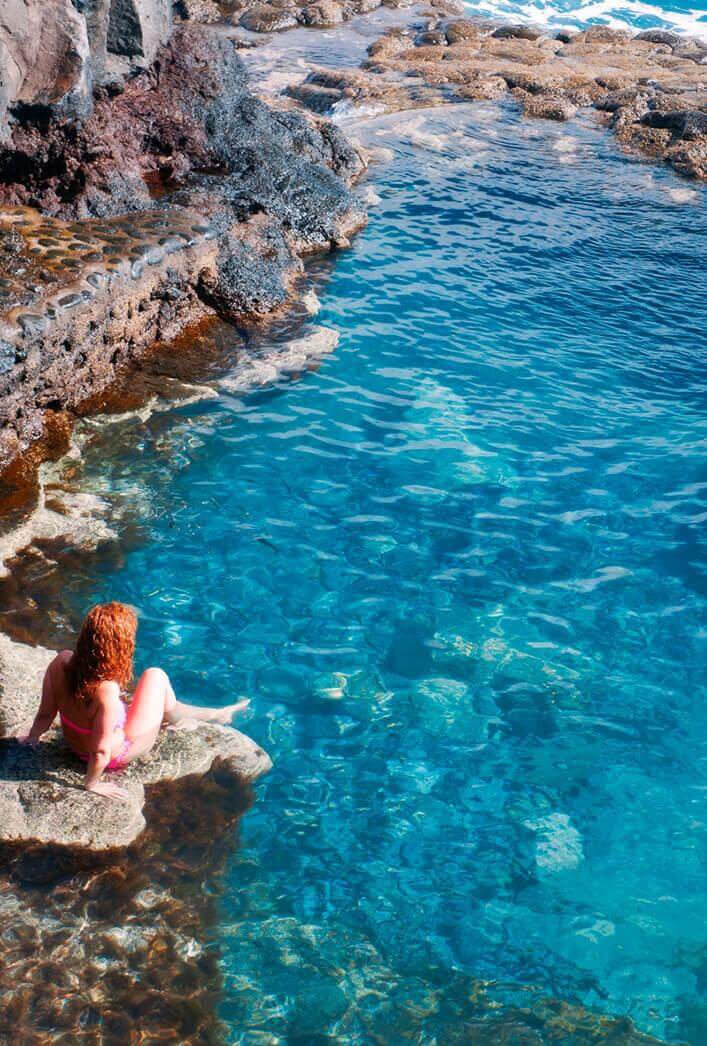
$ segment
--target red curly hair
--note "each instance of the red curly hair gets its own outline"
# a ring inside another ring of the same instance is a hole
[[[118,602],[95,605],[84,620],[72,658],[68,665],[68,680],[73,695],[82,700],[88,701],[93,697],[98,684],[105,681],[116,681],[123,691],[127,689],[132,679],[137,627],[137,617],[131,608]]]

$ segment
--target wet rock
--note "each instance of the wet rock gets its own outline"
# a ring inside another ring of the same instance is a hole
[[[445,29],[445,34],[447,42],[451,45],[463,41],[471,41],[478,40],[481,34],[477,24],[468,19],[459,19],[448,22]]]
[[[97,851],[130,846],[146,827],[143,810],[150,787],[192,776],[203,776],[214,770],[249,782],[271,769],[270,759],[256,743],[234,729],[193,721],[185,722],[180,729],[162,731],[153,752],[113,776],[130,794],[127,802],[109,801],[82,788],[85,766],[69,752],[58,731],[34,748],[22,745],[9,736],[28,726],[35,711],[43,670],[52,656],[50,651],[13,644],[0,636],[0,726],[6,739],[0,742],[0,844],[38,843]]]
[[[494,100],[499,98],[507,92],[507,82],[501,77],[487,76],[471,80],[459,86],[456,91],[459,99],[472,101],[479,100]]]
[[[344,12],[340,4],[332,0],[319,0],[319,2],[304,7],[302,14],[302,20],[306,25],[314,27],[327,27],[337,25],[344,21]]]
[[[493,32],[492,37],[500,39],[523,39],[533,41],[541,39],[542,33],[528,26],[522,25],[506,25],[500,27]]]
[[[576,114],[577,108],[565,98],[539,94],[533,94],[514,88],[513,93],[523,106],[523,114],[529,117],[563,121],[567,120]]]
[[[184,19],[205,24],[213,23],[219,21],[222,16],[214,0],[179,0],[175,5],[175,9],[178,16]]]
[[[657,29],[649,29],[638,33],[635,39],[657,44],[664,44],[674,48],[679,45],[681,41],[681,37],[674,33],[667,30]]]
[[[679,138],[691,141],[696,141],[702,138],[707,138],[707,112],[698,111],[672,110],[666,111],[654,110],[646,113],[641,119],[641,123],[649,127],[667,129]]]
[[[244,28],[253,32],[264,33],[283,30],[297,26],[298,22],[297,18],[292,10],[281,9],[269,4],[261,4],[247,10],[240,18],[240,25]]]
[[[415,46],[446,46],[448,42],[446,33],[440,30],[428,30],[421,33],[415,38]]]
[[[619,44],[627,42],[632,38],[629,32],[602,25],[595,25],[573,35],[571,41],[571,45],[588,44]]]

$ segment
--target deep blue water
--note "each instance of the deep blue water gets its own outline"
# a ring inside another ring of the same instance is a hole
[[[622,158],[612,140],[587,127],[559,128],[484,106],[384,118],[367,126],[367,140],[392,150],[371,179],[382,199],[366,232],[337,261],[315,322],[340,332],[339,349],[312,374],[121,425],[85,451],[85,483],[139,516],[144,542],[93,579],[90,597],[125,599],[141,609],[141,661],[165,666],[184,699],[220,703],[244,692],[254,699],[246,729],[269,750],[276,765],[244,822],[223,901],[224,1016],[238,1042],[314,1041],[327,1034],[349,1041],[453,1041],[462,1037],[473,977],[491,980],[490,997],[524,1002],[548,995],[634,1018],[640,1028],[672,1040],[707,1041],[705,891],[707,713],[705,707],[705,522],[707,518],[704,195],[668,171]],[[86,586],[66,578],[75,613],[85,610]]]

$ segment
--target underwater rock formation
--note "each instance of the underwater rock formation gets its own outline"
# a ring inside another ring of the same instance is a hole
[[[0,1041],[30,1043],[61,1040],[89,1043],[164,1042],[211,1044],[225,1041],[225,1030],[217,1015],[222,979],[215,928],[224,867],[238,845],[238,822],[253,801],[249,789],[231,775],[213,771],[194,788],[194,778],[152,786],[146,808],[147,828],[136,843],[126,849],[90,853],[43,845],[0,844],[3,871],[0,882]]]
[[[237,730],[208,723],[185,720],[179,728],[164,730],[151,754],[120,771],[118,778],[129,794],[127,802],[111,802],[82,788],[86,766],[69,752],[58,729],[53,731],[36,748],[19,744],[13,736],[30,726],[37,706],[43,672],[53,652],[12,643],[0,635],[0,738],[0,806],[0,844],[41,844],[81,851],[102,852],[131,845],[145,829],[144,805],[152,787],[191,777],[193,789],[198,790],[198,778],[207,775],[213,770],[246,784],[271,769],[270,758],[255,742]]]

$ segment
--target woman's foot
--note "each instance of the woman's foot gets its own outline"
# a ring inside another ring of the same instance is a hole
[[[244,699],[238,702],[220,709],[211,709],[212,714],[209,717],[209,721],[223,725],[229,725],[233,719],[234,715],[248,707],[250,703],[250,699]]]

